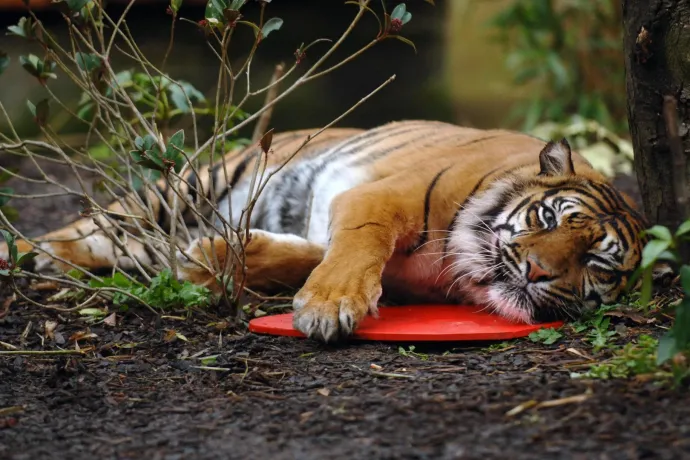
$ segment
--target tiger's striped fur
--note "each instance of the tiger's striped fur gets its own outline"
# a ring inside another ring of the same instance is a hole
[[[487,305],[499,314],[519,321],[530,322],[558,317],[575,317],[581,310],[618,298],[640,261],[643,242],[639,235],[646,223],[627,197],[615,190],[583,157],[571,151],[566,142],[550,143],[522,134],[500,130],[476,130],[433,121],[407,121],[388,124],[371,130],[331,129],[316,138],[270,181],[257,203],[252,216],[252,236],[246,248],[247,286],[258,289],[301,288],[294,299],[295,327],[309,336],[326,341],[349,335],[366,313],[374,314],[382,291],[405,301],[469,301]],[[135,264],[98,231],[90,217],[47,235],[40,246],[49,253],[89,268],[109,267],[116,263],[128,268]],[[231,223],[236,223],[245,204],[258,147],[228,154],[223,164],[213,167],[212,174],[219,180],[227,172],[228,181],[214,180],[220,210]],[[223,268],[228,251],[222,239],[203,238],[178,255],[184,278],[213,288],[216,274],[189,260],[204,260],[203,252]],[[265,171],[273,171],[311,132],[298,131],[275,135]],[[189,176],[183,190],[193,198],[210,193],[206,168],[197,176]],[[136,258],[150,264],[151,256],[142,243],[130,241],[129,246]],[[167,225],[159,201],[153,204],[161,226]],[[48,255],[37,258],[42,269],[55,263]],[[171,194],[164,184],[157,185],[163,197]],[[183,209],[186,220],[192,222],[190,209]],[[115,202],[110,208],[121,212],[121,205]]]

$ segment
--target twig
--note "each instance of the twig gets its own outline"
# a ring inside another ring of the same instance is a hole
[[[11,350],[9,351],[0,351],[0,356],[14,356],[18,355],[35,356],[68,355],[84,355],[83,351],[75,350],[47,350],[43,351],[23,350]]]
[[[280,64],[275,67],[275,69],[269,85],[270,88],[266,95],[265,99],[264,106],[268,105],[277,97],[279,85],[277,82],[282,76],[284,72],[284,64]],[[255,127],[252,138],[252,143],[255,143],[259,141],[267,129],[273,112],[274,106],[270,104],[270,108],[261,115]]]

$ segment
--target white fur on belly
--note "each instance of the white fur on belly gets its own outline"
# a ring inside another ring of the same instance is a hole
[[[312,193],[312,199],[308,230],[306,236],[307,240],[323,245],[328,245],[328,230],[330,206],[335,198],[342,193],[369,181],[370,176],[363,168],[347,167],[338,162],[333,162],[316,178]],[[309,206],[309,202],[304,205]]]

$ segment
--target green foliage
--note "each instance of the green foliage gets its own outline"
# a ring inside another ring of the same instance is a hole
[[[656,225],[645,232],[651,238],[643,249],[642,260],[637,276],[642,278],[641,302],[646,305],[651,299],[653,276],[653,272],[659,263],[670,262],[682,263],[679,252],[681,246],[687,244],[690,239],[690,219],[679,226],[674,234],[667,227]],[[656,363],[660,365],[667,362],[679,354],[687,353],[690,349],[690,265],[682,264],[680,268],[680,280],[683,296],[676,308],[675,320],[671,329],[659,340]]]
[[[548,345],[553,344],[563,337],[563,334],[553,328],[543,328],[531,333],[530,333],[528,337],[532,342],[541,343]]]
[[[581,333],[586,332],[584,340],[592,345],[594,353],[602,349],[611,347],[610,340],[618,333],[610,328],[610,317],[605,315],[607,311],[613,310],[616,306],[602,305],[597,309],[586,314],[578,321],[571,324],[572,330],[577,333]]]
[[[42,85],[46,85],[48,78],[55,79],[58,77],[54,72],[56,65],[56,63],[48,58],[42,59],[33,54],[26,56],[20,56],[19,61],[24,69],[33,76],[37,78]]]
[[[27,100],[27,106],[32,115],[34,120],[36,124],[42,127],[45,126],[49,115],[50,108],[48,99],[42,99],[36,106],[30,101]]]
[[[165,269],[152,279],[149,286],[131,280],[120,273],[115,273],[112,277],[104,278],[100,281],[93,279],[89,282],[90,287],[95,288],[109,287],[118,289],[125,292],[115,292],[112,300],[114,305],[120,307],[132,305],[139,303],[132,296],[137,297],[150,306],[163,310],[170,310],[180,308],[191,308],[208,306],[212,299],[212,293],[206,288],[187,281],[181,283],[173,277],[170,269]]]
[[[412,357],[423,360],[427,360],[429,359],[429,355],[427,354],[415,352],[416,347],[414,345],[410,345],[407,350],[403,347],[401,345],[398,349],[399,354],[400,354],[407,357]]]
[[[279,18],[274,17],[266,21],[261,30],[262,38],[266,38],[271,32],[279,30],[283,24],[283,20]]]
[[[96,55],[91,53],[87,53],[77,52],[75,56],[76,61],[79,68],[85,72],[89,73],[101,67],[102,63],[102,59]]]
[[[36,24],[31,17],[21,17],[17,25],[8,26],[8,35],[14,35],[26,39],[31,39],[35,38]]]
[[[8,248],[9,260],[0,259],[0,279],[11,276],[21,271],[21,266],[38,255],[37,253],[33,252],[24,253],[18,251],[16,244],[14,235],[3,229],[0,229],[0,233]]]
[[[619,85],[623,81],[622,24],[618,2],[607,0],[593,2],[589,0],[575,0],[564,2],[553,0],[514,0],[491,20],[490,25],[496,32],[496,37],[508,50],[506,65],[517,85],[528,85],[532,97],[525,103],[519,105],[511,115],[511,119],[520,119],[524,130],[529,131],[543,121],[565,122],[573,115],[577,114],[586,119],[594,120],[617,133],[627,132],[625,109],[625,92]]]
[[[600,379],[619,378],[628,378],[632,376],[644,374],[651,374],[659,372],[655,357],[655,353],[658,341],[654,338],[647,335],[640,335],[637,340],[637,343],[628,343],[621,349],[615,351],[613,357],[601,363],[593,365],[587,372],[580,374],[575,373],[571,377],[580,378],[596,378]]]
[[[137,149],[130,152],[131,157],[136,163],[148,168],[166,173],[172,168],[176,173],[180,172],[184,164],[185,159],[182,153],[184,141],[184,131],[180,130],[170,137],[165,151],[161,153],[160,149],[155,139],[151,135],[147,135],[143,138],[138,136],[135,140],[135,145]]]

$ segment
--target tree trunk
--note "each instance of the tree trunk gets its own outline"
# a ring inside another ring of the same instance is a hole
[[[628,118],[635,156],[635,167],[645,213],[651,224],[667,225],[673,232],[680,223],[689,217],[687,212],[688,176],[686,152],[690,151],[690,139],[688,133],[690,123],[690,2],[681,0],[623,0],[624,39]]]

